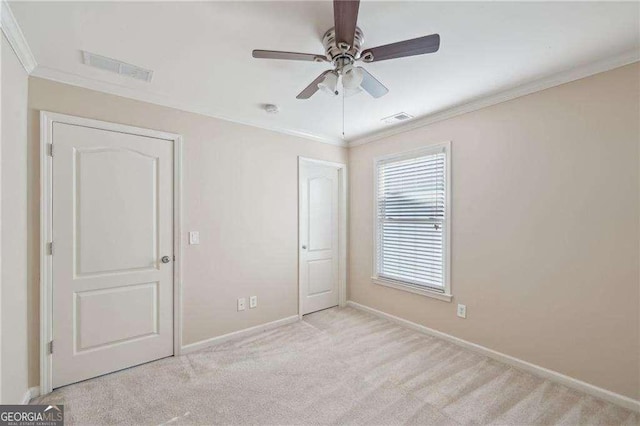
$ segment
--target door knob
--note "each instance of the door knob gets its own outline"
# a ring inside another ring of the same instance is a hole
[[[161,259],[162,263],[166,263],[165,264],[170,262],[170,257],[168,256],[163,256]]]
[[[302,249],[306,249],[308,247],[306,245],[302,245]]]

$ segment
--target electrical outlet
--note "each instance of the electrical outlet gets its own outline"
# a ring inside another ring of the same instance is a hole
[[[242,311],[245,310],[246,306],[246,299],[244,298],[238,298],[237,303],[237,309],[238,311]]]
[[[466,318],[466,305],[458,304],[457,307],[457,316],[462,318]]]
[[[189,233],[189,244],[191,245],[195,245],[200,244],[199,236],[199,232],[197,231],[192,231],[190,232]]]
[[[256,308],[257,306],[257,296],[250,296],[249,303],[249,307],[252,308]]]

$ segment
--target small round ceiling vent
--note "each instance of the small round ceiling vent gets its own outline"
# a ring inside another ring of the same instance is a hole
[[[266,112],[270,114],[275,114],[279,112],[279,109],[277,105],[271,104],[265,104],[263,107]]]

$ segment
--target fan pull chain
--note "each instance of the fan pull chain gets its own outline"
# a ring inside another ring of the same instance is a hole
[[[345,91],[343,87],[342,94],[342,136],[344,140],[345,134]]]

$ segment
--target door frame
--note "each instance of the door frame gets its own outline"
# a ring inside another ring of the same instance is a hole
[[[338,281],[339,279],[339,307],[346,307],[347,265],[347,251],[348,247],[347,226],[347,219],[348,209],[347,203],[348,181],[347,166],[343,163],[333,162],[298,156],[298,231],[298,244],[297,248],[298,258],[298,318],[302,319],[302,302],[301,257],[300,255],[301,247],[302,222],[301,217],[300,180],[300,173],[304,163],[311,164],[316,164],[328,166],[335,168],[338,172],[339,199],[338,214],[338,226],[339,252],[338,256],[339,266]]]
[[[50,250],[52,231],[52,158],[50,148],[53,135],[53,123],[60,123],[172,141],[174,158],[173,210],[173,245],[174,253],[173,296],[173,356],[180,355],[182,343],[182,270],[181,266],[182,254],[182,194],[182,135],[176,134],[62,114],[41,110],[40,115],[40,284],[40,346],[39,350],[40,366],[40,394],[44,395],[52,392],[52,376],[53,372],[52,357],[48,349],[53,333],[53,309],[52,292],[53,288],[52,269],[52,256]]]

